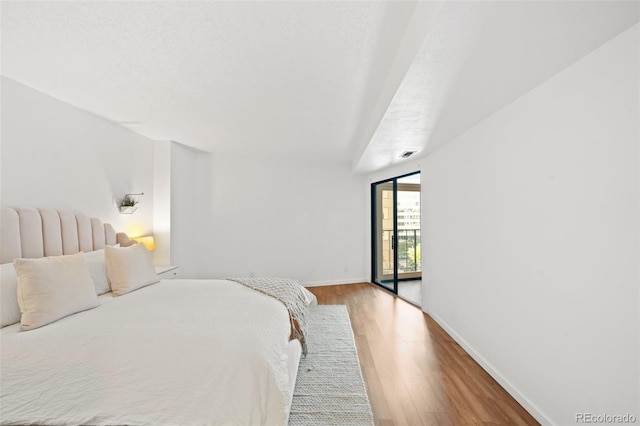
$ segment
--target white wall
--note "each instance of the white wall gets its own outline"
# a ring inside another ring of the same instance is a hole
[[[117,230],[140,235],[150,233],[152,229],[153,201],[153,174],[152,141],[133,132],[2,76],[1,98],[0,169],[0,199],[2,206],[21,207],[52,208],[80,213],[99,218],[112,224]],[[120,215],[115,202],[126,193],[145,193],[137,211],[131,215]]]
[[[203,277],[203,269],[212,261],[208,255],[211,249],[209,243],[217,240],[213,234],[214,228],[211,216],[212,181],[211,177],[212,157],[209,153],[174,142],[170,143],[171,162],[171,242],[170,246],[171,264],[180,265],[182,277]]]
[[[153,168],[154,180],[153,228],[156,248],[153,254],[153,261],[155,265],[171,265],[171,145],[172,141],[156,141],[153,146],[154,170]]]
[[[176,260],[195,255],[199,267],[190,274],[198,277],[261,276],[283,276],[297,279],[307,285],[366,281],[366,230],[364,219],[367,213],[365,196],[362,192],[363,178],[350,175],[349,165],[254,156],[242,156],[216,153],[215,155],[199,155],[186,161],[196,165],[185,181],[193,180],[199,195],[195,197],[195,208],[186,209],[172,207],[172,240],[181,233],[173,232],[174,215],[181,214],[183,226],[190,220],[189,238],[194,245],[184,245],[175,252]],[[194,195],[185,195],[186,199],[194,200]]]
[[[640,340],[638,245],[639,239],[639,29],[637,25],[580,60],[421,161],[423,192],[423,247],[424,270],[423,307],[543,423],[566,425],[576,423],[576,413],[635,415],[640,420]]]

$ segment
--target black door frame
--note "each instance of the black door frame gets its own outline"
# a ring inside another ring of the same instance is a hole
[[[397,295],[399,278],[398,269],[398,255],[397,246],[398,224],[397,197],[397,180],[403,178],[421,173],[419,170],[394,177],[371,183],[371,265],[371,282],[383,288],[392,292]],[[377,257],[377,209],[376,186],[382,184],[392,182],[393,190],[393,233],[392,240],[394,269],[393,274],[393,288],[391,289],[383,284],[382,282],[378,282],[376,278],[378,262]]]

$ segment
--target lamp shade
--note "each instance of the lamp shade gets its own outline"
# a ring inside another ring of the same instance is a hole
[[[147,249],[147,250],[151,251],[155,250],[155,244],[154,237],[152,236],[143,236],[141,237],[137,237],[131,238],[139,243],[140,243],[144,244]]]

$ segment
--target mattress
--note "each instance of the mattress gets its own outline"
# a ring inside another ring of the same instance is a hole
[[[300,353],[299,341],[289,341],[291,329],[287,310],[281,302],[234,282],[222,280],[176,280],[163,281],[119,297],[101,297],[99,307],[67,317],[38,329],[22,332],[19,324],[3,328],[0,335],[1,348],[0,381],[0,421],[4,424],[87,424],[174,425],[178,424],[257,425],[285,425],[287,421]]]

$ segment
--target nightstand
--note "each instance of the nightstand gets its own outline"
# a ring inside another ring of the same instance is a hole
[[[155,269],[158,276],[162,279],[172,279],[176,278],[179,274],[179,266],[155,266]]]

